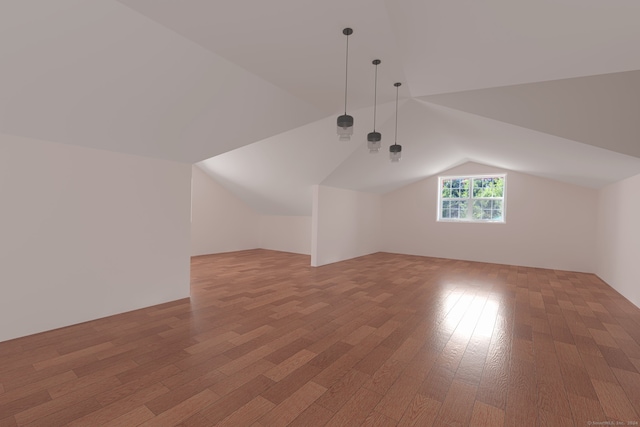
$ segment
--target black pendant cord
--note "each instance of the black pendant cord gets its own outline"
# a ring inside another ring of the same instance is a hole
[[[398,95],[400,83],[396,83],[394,84],[396,87],[396,107],[395,116],[396,114],[395,121],[395,136],[394,145],[397,145],[397,139],[398,119]]]
[[[381,61],[377,60],[375,62],[374,60],[375,68],[375,74],[374,95],[374,113],[373,128],[374,133],[375,131],[376,122],[377,104],[377,71],[378,65]]]
[[[348,80],[348,62],[349,40],[349,35],[352,33],[346,30],[345,28],[344,34],[345,34],[347,39],[346,44],[346,50],[345,71],[345,116],[347,113],[347,102]]]

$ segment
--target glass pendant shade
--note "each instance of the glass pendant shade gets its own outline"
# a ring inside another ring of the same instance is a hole
[[[399,162],[401,158],[402,145],[394,144],[389,147],[390,157],[391,162]]]
[[[367,135],[368,147],[370,153],[373,154],[378,153],[381,147],[381,133],[377,132],[373,131],[375,132],[372,132]]]
[[[344,114],[338,117],[337,122],[337,132],[340,141],[350,141],[351,137],[353,133],[353,126],[354,120],[352,116]]]

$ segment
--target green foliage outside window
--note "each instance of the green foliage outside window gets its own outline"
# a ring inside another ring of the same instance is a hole
[[[473,178],[473,198],[498,197],[503,197],[504,187],[504,177],[492,177],[488,178]]]
[[[447,178],[441,180],[441,219],[487,221],[502,221],[504,209],[504,190],[505,178],[500,176],[492,177]]]

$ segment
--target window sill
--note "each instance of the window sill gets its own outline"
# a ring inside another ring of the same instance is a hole
[[[437,222],[444,223],[456,223],[477,224],[506,224],[506,221],[503,220],[499,221],[481,221],[463,220],[459,220],[451,219],[453,220],[445,219],[437,219]]]

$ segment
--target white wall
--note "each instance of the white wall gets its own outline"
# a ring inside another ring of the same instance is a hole
[[[593,272],[595,260],[595,237],[597,194],[594,190],[528,175],[467,162],[440,175],[507,173],[507,199],[506,224],[490,224],[437,222],[437,203],[438,177],[434,176],[386,194],[382,197],[383,241],[383,250],[389,252],[546,268],[586,272]]]
[[[258,248],[260,240],[259,233],[260,228],[259,217],[251,208],[196,166],[193,166],[192,191],[191,256],[194,256]]]
[[[190,165],[3,135],[0,136],[0,341],[174,300],[189,296]]]
[[[310,216],[260,216],[260,247],[266,249],[309,255],[311,254],[311,231],[312,221]]]
[[[597,255],[596,274],[634,304],[640,308],[640,273],[638,267],[640,259],[640,174],[600,189],[598,197]]]
[[[315,185],[313,191],[312,242],[311,266],[319,266],[373,253],[380,251],[381,207],[381,195]]]
[[[282,216],[260,215],[198,167],[193,165],[192,195],[191,255],[193,256],[260,248],[311,255],[311,216]]]

